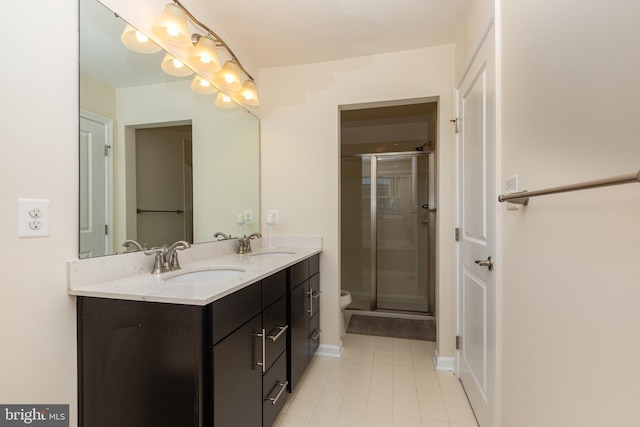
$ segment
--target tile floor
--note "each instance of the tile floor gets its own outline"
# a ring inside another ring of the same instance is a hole
[[[283,410],[273,427],[471,427],[478,427],[460,382],[451,372],[435,371],[432,360],[435,343],[422,341],[348,334],[343,337],[344,350],[342,358],[315,356],[294,393],[288,396]]]

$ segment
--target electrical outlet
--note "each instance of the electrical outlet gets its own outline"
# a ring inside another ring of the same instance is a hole
[[[33,218],[40,218],[42,215],[42,211],[39,207],[36,207],[29,209],[29,215]]]
[[[49,236],[49,200],[43,199],[37,199],[19,198],[18,205],[18,237],[22,238],[43,237]]]
[[[248,224],[252,224],[253,220],[253,210],[244,210],[245,223]]]

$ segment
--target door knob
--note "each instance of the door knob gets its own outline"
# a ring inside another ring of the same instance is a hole
[[[486,266],[491,272],[493,269],[493,265],[494,263],[492,257],[489,256],[487,260],[475,260],[475,263],[479,265],[480,266]]]

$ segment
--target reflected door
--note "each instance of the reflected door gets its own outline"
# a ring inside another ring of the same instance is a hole
[[[112,126],[109,120],[87,112],[81,112],[79,143],[80,164],[79,179],[80,183],[79,230],[79,258],[83,258],[101,256],[112,253],[112,237],[111,214],[112,204],[111,181],[112,177],[111,168],[111,152]]]

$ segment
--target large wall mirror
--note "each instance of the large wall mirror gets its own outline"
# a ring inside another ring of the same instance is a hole
[[[175,77],[164,73],[160,66],[165,55],[162,51],[146,54],[131,51],[122,44],[121,37],[127,23],[97,0],[80,0],[80,258],[108,255],[137,249],[134,244],[123,246],[129,239],[149,248],[184,240],[194,243],[216,241],[213,235],[217,230],[233,236],[259,231],[259,119],[243,108],[221,109],[215,105],[215,96],[196,93],[190,87],[195,76]]]

